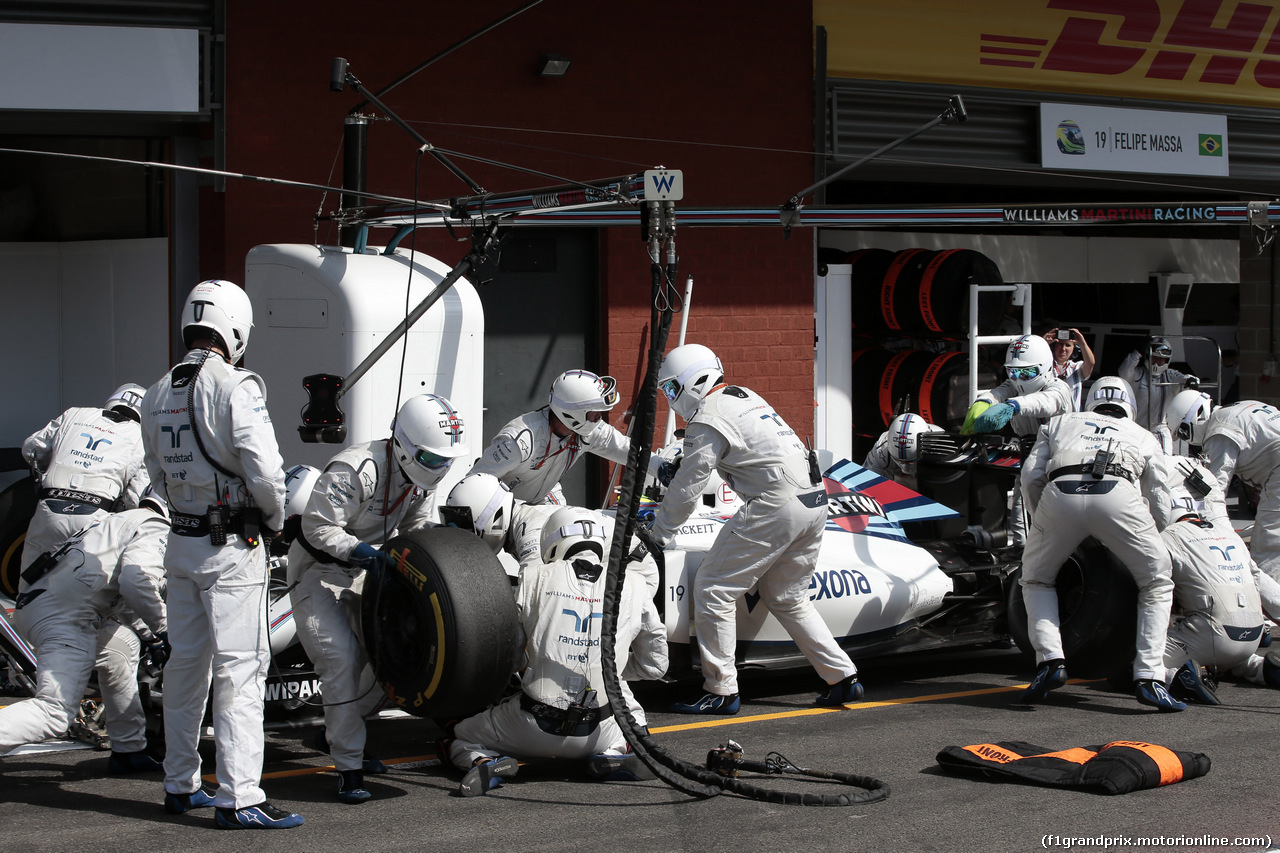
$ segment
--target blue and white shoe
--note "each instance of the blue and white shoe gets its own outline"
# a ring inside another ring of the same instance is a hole
[[[218,827],[225,829],[283,829],[301,826],[304,822],[303,816],[280,809],[266,802],[236,809],[226,808],[216,808],[215,821]]]
[[[512,778],[517,774],[519,765],[515,757],[503,756],[486,760],[474,766],[467,772],[458,788],[458,794],[463,797],[473,797],[482,795],[500,786],[504,778]]]
[[[1178,712],[1186,709],[1186,704],[1173,697],[1163,683],[1152,679],[1136,679],[1135,684],[1135,692],[1137,700],[1140,704],[1155,708],[1163,712]]]
[[[1169,685],[1170,693],[1179,700],[1207,705],[1222,705],[1221,701],[1198,663],[1192,659],[1188,659],[1176,672]]]
[[[1065,660],[1059,658],[1045,661],[1040,665],[1028,686],[1021,695],[1018,701],[1025,704],[1043,701],[1051,690],[1058,689],[1066,684],[1068,677],[1065,665]]]
[[[733,715],[739,712],[740,706],[739,694],[722,695],[706,693],[688,702],[678,702],[673,704],[668,708],[669,712],[675,713],[705,715]]]
[[[191,794],[177,794],[166,792],[164,803],[165,810],[171,814],[183,814],[193,809],[212,806],[215,800],[215,794],[203,789],[199,789]]]
[[[163,770],[163,765],[144,751],[130,752],[126,753],[113,750],[108,760],[107,770],[110,775],[122,775],[143,772],[158,772]]]
[[[866,692],[855,674],[847,677],[839,682],[828,686],[828,689],[821,694],[815,699],[814,704],[818,706],[829,707],[837,707],[862,700]]]

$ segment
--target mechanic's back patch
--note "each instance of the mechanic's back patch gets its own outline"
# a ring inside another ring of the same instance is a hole
[[[1116,741],[1104,745],[1055,750],[1023,742],[1004,742],[945,747],[935,758],[947,773],[999,777],[1032,784],[1088,790],[1108,794],[1122,794],[1137,790],[1157,787],[1206,775],[1212,763],[1207,755],[1170,749],[1166,747],[1135,741]]]

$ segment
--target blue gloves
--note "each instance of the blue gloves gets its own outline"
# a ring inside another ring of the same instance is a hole
[[[683,457],[677,457],[674,462],[663,461],[659,466],[656,475],[658,481],[664,488],[669,487],[679,469]]]
[[[389,553],[376,549],[364,542],[359,542],[348,558],[348,562],[354,566],[369,571],[373,571],[379,568],[390,569],[395,566],[395,561]]]
[[[974,430],[978,433],[992,433],[997,432],[1007,424],[1020,408],[1015,400],[991,406],[976,417],[973,423]]]

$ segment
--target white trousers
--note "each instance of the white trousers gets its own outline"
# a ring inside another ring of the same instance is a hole
[[[137,688],[137,668],[141,642],[131,629],[114,620],[105,620],[100,628],[90,624],[76,625],[61,615],[53,598],[45,593],[14,614],[14,624],[37,651],[36,696],[0,709],[0,755],[24,745],[64,736],[77,716],[92,670],[98,668],[108,732],[114,751],[135,752],[146,749],[145,719]],[[117,681],[116,674],[125,674]]]
[[[812,604],[809,591],[827,515],[826,504],[816,508],[805,507],[796,497],[777,502],[759,498],[745,504],[721,530],[697,571],[693,584],[694,622],[706,692],[727,696],[739,692],[735,659],[737,602],[757,584],[761,600],[793,639],[807,660],[829,685],[857,672],[856,666],[838,644]]]
[[[1170,623],[1164,661],[1171,674],[1192,657],[1201,666],[1216,667],[1224,671],[1232,670],[1247,663],[1258,649],[1258,638],[1248,641],[1233,640],[1228,637],[1219,623],[1202,613],[1194,613],[1173,618]]]
[[[1028,616],[1030,640],[1036,651],[1037,663],[1064,657],[1061,639],[1056,578],[1066,559],[1088,535],[1097,538],[1128,569],[1138,588],[1137,652],[1133,666],[1133,677],[1166,680],[1163,661],[1173,593],[1170,556],[1137,489],[1130,482],[1109,475],[1099,482],[1088,478],[1062,477],[1047,484],[1036,508],[1023,557],[1021,585]],[[1077,487],[1091,483],[1088,491],[1076,492]]]
[[[1273,472],[1259,492],[1257,509],[1249,545],[1251,555],[1260,568],[1273,578],[1280,581],[1280,474]]]
[[[166,600],[172,653],[164,672],[163,698],[167,751],[164,764],[166,792],[190,794],[200,787],[201,763],[198,747],[201,725],[211,688],[218,788],[214,806],[235,809],[259,804],[267,800],[260,783],[264,744],[263,721],[264,683],[270,656],[266,610],[268,575],[263,548],[249,548],[239,536],[229,535],[227,546],[213,547],[207,539],[170,534],[165,562],[168,578]]]
[[[624,737],[615,720],[610,716],[600,722],[591,734],[581,737],[565,737],[544,732],[532,714],[520,708],[520,694],[508,697],[496,705],[457,724],[454,732],[455,738],[450,747],[450,759],[456,767],[464,771],[470,769],[477,758],[491,758],[507,755],[520,759],[539,758],[584,759],[600,753],[626,754],[628,748]]]
[[[291,596],[300,642],[315,667],[322,684],[326,736],[336,769],[340,771],[361,769],[366,741],[364,718],[385,704],[386,695],[374,677],[358,634],[360,599],[364,577],[364,572],[314,562],[305,568]]]

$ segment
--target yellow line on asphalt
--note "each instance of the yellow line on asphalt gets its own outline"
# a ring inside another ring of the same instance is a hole
[[[1022,691],[1029,685],[1024,683],[1010,686],[929,695],[874,702],[851,703],[840,708],[806,708],[774,713],[745,716],[729,716],[678,725],[654,727],[649,730],[656,734],[782,719],[837,713],[843,710],[868,710],[877,708],[969,697]],[[262,779],[275,779],[324,773],[336,770],[334,764],[291,769],[262,774]],[[440,762],[438,756],[433,754],[383,760],[389,766],[427,762]],[[1067,684],[1082,684],[1093,683],[1101,679],[1069,679]],[[208,774],[202,777],[205,781],[217,784],[216,774]]]
[[[1000,693],[1019,692],[1030,686],[1025,683],[1011,686],[911,697],[886,701],[851,703],[839,708],[806,708],[774,713],[745,716],[728,716],[684,724],[650,728],[652,733],[664,733],[763,721],[837,713],[843,710],[866,710],[884,707]],[[1069,679],[1068,684],[1092,683],[1098,679]]]

